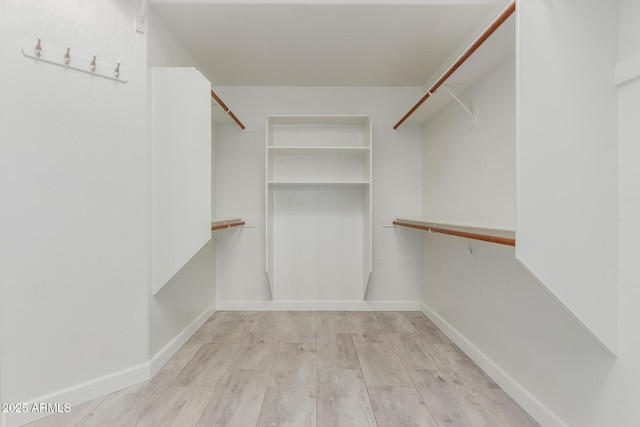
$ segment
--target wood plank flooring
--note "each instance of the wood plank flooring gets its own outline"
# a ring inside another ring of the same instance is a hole
[[[85,427],[89,426],[130,427],[208,427],[285,426],[298,427],[359,426],[430,427],[539,426],[536,422],[503,391],[426,317],[420,312],[216,312],[202,327],[151,380],[74,407],[70,413],[54,415],[27,425],[31,427]]]

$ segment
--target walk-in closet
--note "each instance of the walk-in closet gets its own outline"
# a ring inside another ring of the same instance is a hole
[[[636,0],[114,0],[105,2],[0,0],[0,419],[0,427],[223,426],[632,427],[638,425],[637,402],[640,397],[639,265],[640,163],[640,2]]]

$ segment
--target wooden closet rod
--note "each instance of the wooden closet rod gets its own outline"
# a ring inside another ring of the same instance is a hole
[[[245,221],[240,221],[234,223],[224,224],[213,226],[211,228],[212,231],[214,231],[223,229],[227,229],[233,227],[245,225]]]
[[[468,58],[495,32],[515,11],[516,6],[513,0],[507,7],[478,38],[460,57],[420,99],[393,127],[394,131],[396,129],[410,116],[432,95],[437,91],[440,87]]]
[[[236,123],[240,128],[244,130],[245,128],[244,124],[241,122],[229,108],[215,92],[212,88],[211,91],[211,95],[214,99],[223,109]]]
[[[400,226],[418,229],[436,233],[451,235],[471,239],[506,245],[511,246],[515,246],[515,239],[508,238],[489,235],[466,232],[427,226],[416,224],[394,221],[393,224]]]

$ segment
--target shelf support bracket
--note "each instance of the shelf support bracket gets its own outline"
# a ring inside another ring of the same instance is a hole
[[[447,85],[443,85],[442,87],[446,90],[455,101],[468,113],[470,117],[474,118],[474,114],[468,106],[463,102],[449,89]]]

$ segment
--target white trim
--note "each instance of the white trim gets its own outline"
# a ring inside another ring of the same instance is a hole
[[[157,373],[160,369],[180,348],[210,317],[216,310],[216,302],[207,308],[176,336],[152,357],[148,362],[101,377],[27,401],[28,405],[35,402],[60,403],[70,403],[73,407],[96,398],[150,379]],[[9,427],[20,426],[48,416],[53,414],[36,412],[34,413],[25,413],[4,415],[0,422],[2,427]]]
[[[421,311],[434,323],[462,350],[506,392],[541,425],[549,427],[570,427],[545,405],[534,396],[515,379],[512,377],[470,341],[459,331],[423,302],[421,305]]]
[[[221,4],[246,5],[260,5],[264,4],[287,5],[343,5],[420,5],[469,5],[473,6],[478,5],[493,5],[496,0],[150,0],[150,4],[198,4],[217,5]]]
[[[172,358],[175,354],[216,311],[216,302],[214,301],[212,305],[207,308],[175,337],[171,340],[149,360],[149,367],[150,377],[153,377],[164,365],[168,361]]]
[[[218,300],[217,305],[217,310],[240,311],[279,311],[283,310],[300,311],[420,311],[420,301],[365,301],[359,300],[347,301],[318,301],[278,300],[274,301],[260,300]]]
[[[79,384],[42,396],[23,402],[30,405],[37,402],[58,403],[70,403],[72,407],[99,397],[147,380],[150,378],[149,371],[149,363],[147,362]],[[25,413],[13,413],[9,414],[7,425],[9,427],[20,426],[50,415],[50,413],[32,412]]]
[[[640,76],[640,51],[617,62],[615,66],[615,74],[614,81],[616,86],[619,86],[631,80]]]

